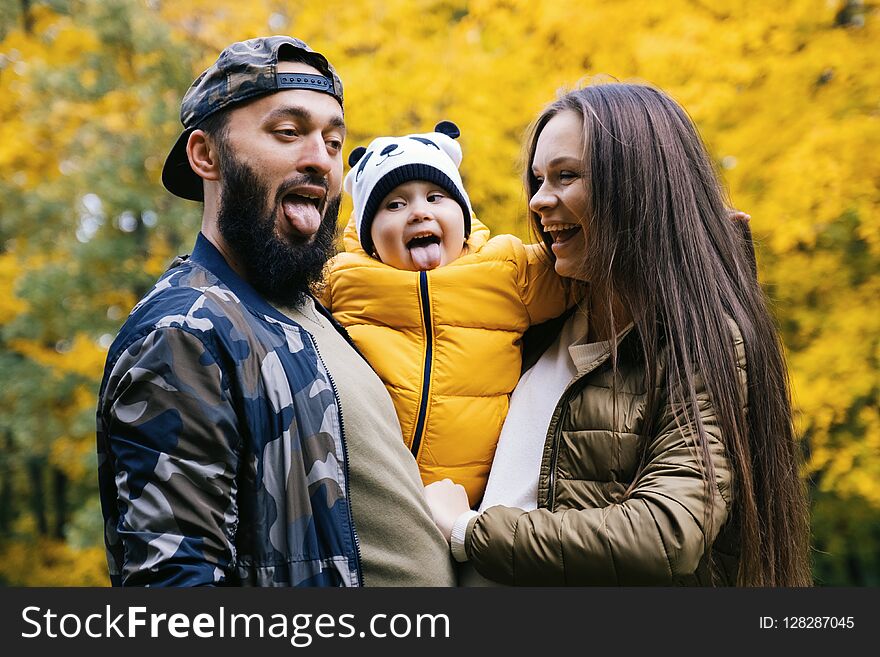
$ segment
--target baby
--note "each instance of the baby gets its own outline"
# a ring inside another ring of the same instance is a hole
[[[458,169],[462,158],[458,127],[444,120],[431,133],[376,138],[367,148],[359,147],[351,153],[344,189],[353,196],[354,212],[344,237],[345,251],[332,259],[322,301],[341,323],[385,383],[393,399],[404,438],[416,459],[425,485],[447,477],[464,486],[473,507],[482,496],[511,393],[521,373],[521,335],[531,325],[558,316],[571,304],[562,281],[540,245],[525,245],[511,234],[490,238],[488,229],[475,218]]]

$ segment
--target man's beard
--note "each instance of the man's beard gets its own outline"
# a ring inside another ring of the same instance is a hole
[[[292,307],[299,306],[305,298],[322,279],[325,265],[335,252],[335,240],[341,194],[327,200],[319,228],[309,241],[294,242],[278,234],[276,223],[284,191],[301,184],[319,185],[326,189],[326,181],[322,177],[299,174],[284,181],[277,191],[274,204],[270,205],[270,189],[251,167],[227,153],[221,159],[221,175],[223,182],[218,216],[219,232],[244,268],[247,282],[268,301],[276,305]]]

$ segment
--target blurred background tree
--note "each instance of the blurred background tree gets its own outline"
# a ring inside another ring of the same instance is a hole
[[[99,585],[107,583],[95,476],[94,411],[106,350],[131,307],[178,252],[189,252],[199,224],[201,207],[165,193],[158,178],[165,155],[179,132],[179,100],[196,74],[233,40],[284,32],[303,38],[333,61],[346,84],[347,152],[378,134],[430,130],[439,119],[452,119],[462,128],[463,172],[478,215],[494,230],[528,236],[519,164],[524,128],[556,91],[602,76],[649,82],[668,91],[690,112],[710,147],[735,205],[751,213],[762,278],[786,342],[813,506],[814,574],[818,585],[880,585],[880,410],[878,400],[880,261],[880,67],[876,66],[878,7],[858,1],[633,0],[560,3],[529,0],[376,0],[272,1],[0,0],[0,583],[11,585]]]

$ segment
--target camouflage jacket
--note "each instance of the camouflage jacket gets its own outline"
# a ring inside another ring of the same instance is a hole
[[[309,333],[270,305],[230,269],[218,250],[200,233],[192,256],[178,258],[133,310],[110,349],[101,386],[97,416],[98,470],[109,568],[113,585],[187,586],[206,585],[307,586],[361,586],[360,552],[349,506],[346,449],[337,392]]]

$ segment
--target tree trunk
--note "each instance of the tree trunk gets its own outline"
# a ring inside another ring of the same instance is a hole
[[[33,30],[33,17],[31,11],[31,0],[21,0],[22,20],[23,28],[26,34],[31,34]]]
[[[3,454],[0,458],[0,536],[8,536],[12,522],[12,487],[13,469],[10,464],[13,457],[14,444],[12,438],[12,432],[7,429],[4,433],[4,437]]]
[[[43,474],[45,461],[41,458],[34,458],[28,461],[28,473],[32,488],[31,502],[32,510],[37,525],[37,529],[40,536],[47,536],[49,532],[48,523],[45,505],[45,498],[43,482]]]
[[[55,512],[55,521],[53,529],[53,537],[64,540],[67,521],[67,502],[68,480],[66,474],[57,468],[53,468],[53,489]]]

